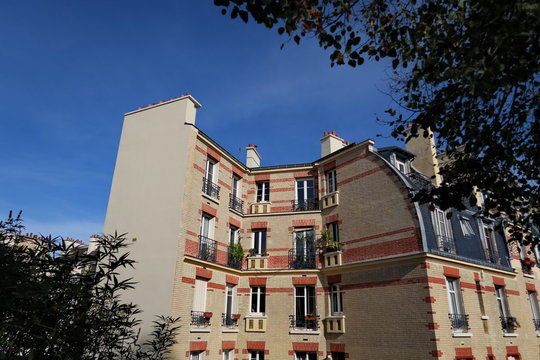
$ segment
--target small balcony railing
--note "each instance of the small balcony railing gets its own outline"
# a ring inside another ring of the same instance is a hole
[[[290,268],[295,269],[312,269],[316,268],[316,254],[315,249],[311,250],[303,249],[305,250],[290,249],[288,253],[289,260],[289,264]]]
[[[238,326],[238,321],[241,315],[237,314],[230,314],[222,313],[222,326],[228,328],[237,328]]]
[[[519,327],[519,324],[516,318],[517,317],[505,317],[501,316],[500,318],[502,329],[505,333],[513,333],[516,328]]]
[[[236,260],[233,256],[232,251],[230,246],[229,245],[228,250],[227,265],[230,267],[238,269],[241,269],[242,265],[242,259]]]
[[[302,211],[319,210],[319,203],[318,199],[306,199],[304,200],[292,200],[291,202],[292,210],[295,211]]]
[[[191,321],[190,325],[196,327],[206,327],[210,326],[210,321],[212,314],[211,312],[197,311],[191,311]]]
[[[532,319],[534,324],[535,328],[536,331],[540,331],[540,319]]]
[[[524,274],[533,275],[533,266],[532,262],[528,259],[524,260],[521,260],[521,263],[522,271]]]
[[[199,247],[197,257],[203,260],[214,262],[216,261],[216,252],[217,242],[214,240],[201,235],[199,235]]]
[[[245,202],[241,199],[231,194],[230,193],[229,208],[230,208],[241,213],[243,213],[243,204]]]
[[[214,183],[210,180],[205,177],[203,179],[203,184],[202,189],[203,193],[211,197],[219,200],[219,198],[220,186]]]
[[[487,261],[494,264],[500,265],[500,257],[498,252],[494,250],[489,249],[485,249],[485,256]]]
[[[456,254],[456,249],[454,239],[450,237],[439,235],[437,235],[437,242],[439,250],[453,254]]]
[[[301,330],[306,330],[315,331],[319,329],[319,321],[320,315],[304,315],[300,316],[294,315],[289,315],[290,323],[290,327],[294,329]]]
[[[433,186],[433,185],[430,178],[424,175],[417,172],[411,172],[405,175],[410,179],[410,180],[415,189],[426,189]]]
[[[466,314],[449,314],[451,325],[452,330],[457,331],[467,331],[469,328],[468,317],[470,317]]]

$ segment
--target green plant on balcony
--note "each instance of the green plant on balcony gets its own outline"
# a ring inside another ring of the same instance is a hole
[[[321,249],[322,253],[328,253],[342,250],[342,244],[338,241],[334,241],[333,238],[332,233],[330,229],[326,229],[321,231],[321,236],[317,241],[317,246]]]
[[[233,243],[230,245],[231,257],[233,261],[237,262],[242,260],[244,256],[244,251],[240,241],[239,239],[236,243]]]
[[[254,248],[252,248],[248,250],[248,254],[250,255],[247,255],[253,257],[257,255],[257,250]]]

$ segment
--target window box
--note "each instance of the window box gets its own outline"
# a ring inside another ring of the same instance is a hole
[[[237,320],[240,319],[241,315],[239,314],[232,314],[232,318]]]
[[[211,312],[204,312],[203,314],[204,318],[211,318],[213,315],[213,313]]]

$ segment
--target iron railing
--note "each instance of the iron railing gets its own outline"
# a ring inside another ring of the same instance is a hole
[[[234,328],[238,327],[238,320],[240,317],[240,315],[238,314],[230,314],[222,313],[222,326],[225,327],[230,328]]]
[[[449,316],[451,324],[451,328],[454,330],[458,330],[465,331],[469,329],[468,317],[470,317],[466,314],[449,314]]]
[[[519,326],[519,324],[516,318],[517,317],[506,317],[500,316],[500,318],[502,329],[505,333],[513,333],[515,329]]]
[[[220,186],[214,183],[210,180],[205,177],[203,177],[203,184],[202,189],[203,193],[211,197],[219,200],[219,198]]]
[[[216,254],[217,242],[214,240],[206,237],[202,235],[199,235],[199,247],[197,257],[203,260],[214,262],[216,261]]]
[[[289,315],[290,323],[290,327],[294,329],[306,330],[310,330],[315,331],[319,329],[319,321],[320,315],[314,315],[313,316],[307,315],[303,315],[299,316],[295,315]]]
[[[230,193],[229,208],[230,208],[241,213],[243,213],[243,204],[245,202],[241,199],[231,194]]]
[[[318,199],[307,199],[303,200],[293,200],[291,201],[292,211],[302,211],[319,210],[319,203]]]
[[[441,235],[437,235],[437,242],[439,250],[442,251],[454,254],[456,254],[456,250],[455,243],[453,238]]]
[[[528,263],[523,260],[521,260],[522,271],[524,274],[533,275],[533,267],[531,263],[530,264],[530,260],[529,263]]]
[[[289,264],[290,268],[297,269],[312,269],[316,268],[316,253],[314,249],[306,249],[300,250],[294,249],[290,249],[288,253],[289,260]]]
[[[208,314],[213,314],[212,313],[201,311],[191,311],[191,321],[190,325],[192,326],[199,327],[206,327],[210,326],[210,321],[211,315],[209,317]]]
[[[241,269],[242,265],[242,259],[236,260],[233,256],[231,247],[229,245],[228,250],[227,265],[230,267],[232,267],[237,269]]]
[[[534,324],[535,328],[536,331],[540,331],[540,319],[532,319]]]
[[[485,252],[486,260],[491,263],[495,264],[500,265],[500,258],[499,254],[496,250],[486,249],[485,248]]]

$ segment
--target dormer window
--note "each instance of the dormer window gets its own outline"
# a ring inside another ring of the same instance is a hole
[[[395,164],[399,171],[403,173],[406,173],[406,166],[405,162],[401,161],[397,159],[396,158]]]

